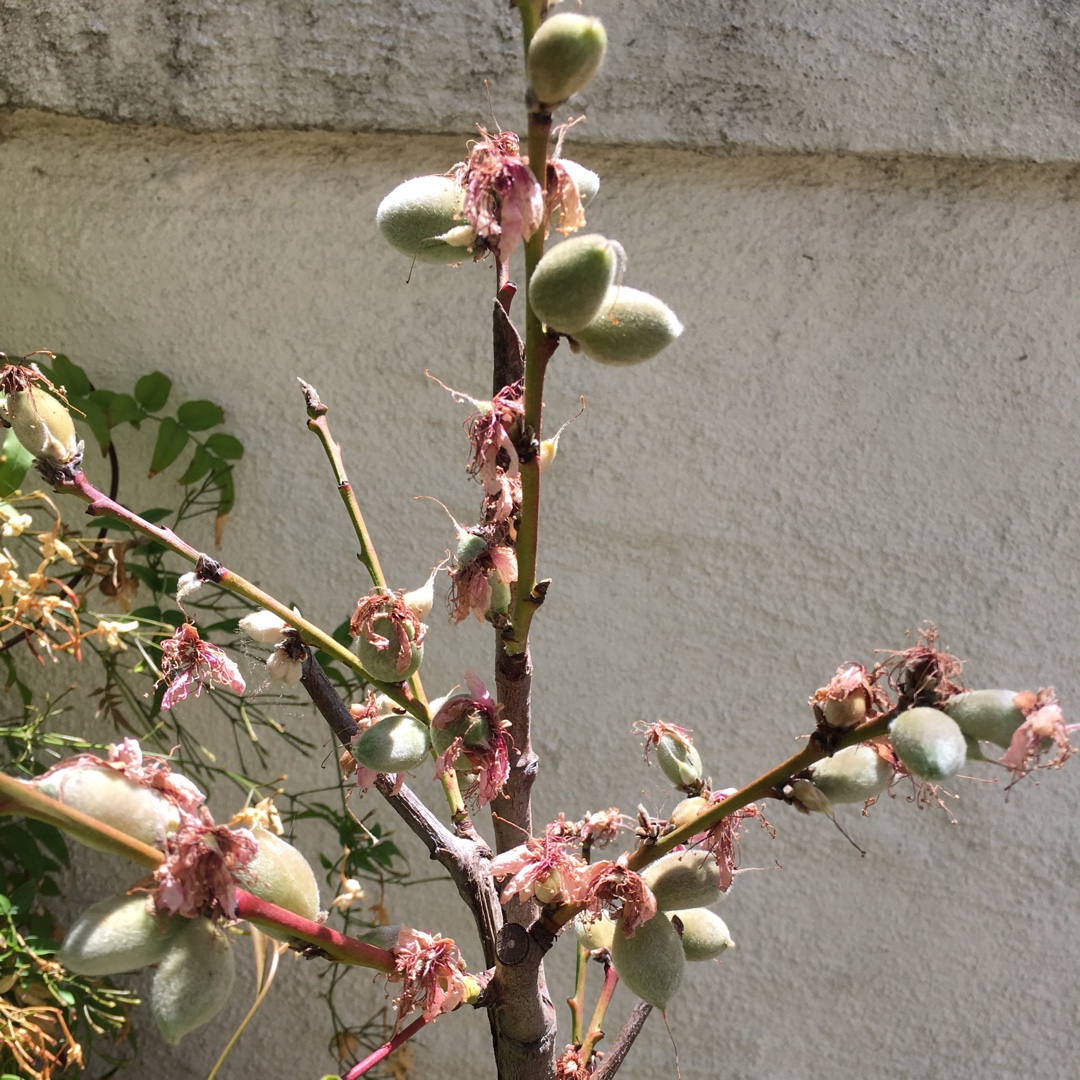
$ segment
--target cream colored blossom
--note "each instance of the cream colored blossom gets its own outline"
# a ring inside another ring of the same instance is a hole
[[[92,633],[103,638],[107,647],[111,649],[126,650],[127,646],[120,635],[136,630],[140,626],[137,620],[118,621],[101,619]]]

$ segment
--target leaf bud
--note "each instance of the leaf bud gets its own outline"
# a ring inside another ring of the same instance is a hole
[[[861,803],[880,794],[888,785],[894,774],[892,766],[871,746],[864,743],[839,750],[832,757],[821,760],[810,766],[809,772],[812,783],[829,803]],[[818,809],[811,805],[807,809]]]
[[[934,783],[946,780],[955,775],[966,760],[967,746],[963,733],[955,721],[945,713],[937,709],[917,706],[900,714],[890,724],[890,740],[894,750],[909,772],[923,780]]]
[[[153,980],[151,992],[152,1011],[159,1028],[166,1040],[174,1045],[186,1034],[209,1021],[228,1002],[235,976],[235,961],[228,936],[222,929],[206,918],[189,919],[178,931],[171,946],[162,960]]]
[[[134,971],[159,962],[165,955],[182,920],[155,915],[148,907],[149,894],[145,893],[115,895],[100,901],[83,912],[67,932],[57,958],[70,972],[89,977],[99,977]]]
[[[549,249],[539,261],[528,286],[529,304],[536,315],[553,330],[568,334],[583,329],[598,316],[624,256],[621,245],[597,234],[571,237]]]
[[[8,409],[11,426],[20,443],[34,457],[58,466],[70,463],[79,452],[79,444],[68,408],[39,385],[31,384],[27,389],[14,391],[8,395]]]
[[[427,755],[430,747],[428,726],[409,715],[393,715],[379,721],[359,735],[352,747],[352,755],[364,767],[380,773],[393,773],[411,770],[420,765]]]
[[[428,175],[413,178],[398,186],[381,201],[376,213],[376,222],[383,237],[395,248],[419,262],[437,264],[452,264],[461,262],[469,257],[469,249],[475,237],[462,215],[465,194],[451,175]]]
[[[668,918],[659,914],[637,927],[633,937],[627,938],[618,924],[610,950],[616,972],[632,992],[653,1006],[663,1010],[679,987],[685,963],[684,951],[678,933]]]
[[[258,826],[251,830],[259,847],[253,859],[236,871],[236,883],[253,895],[309,920],[317,921],[320,910],[319,888],[313,870],[304,855],[296,848],[268,829]],[[288,940],[287,932],[264,927],[263,932],[279,940]]]
[[[710,852],[696,849],[669,853],[646,867],[640,876],[655,896],[658,908],[663,911],[708,906],[723,898],[720,889],[720,872],[716,860]]]
[[[649,293],[619,285],[609,290],[598,316],[587,326],[573,334],[573,340],[584,354],[598,362],[616,365],[634,364],[653,358],[683,332],[683,325],[667,305]]]
[[[726,923],[710,909],[700,907],[666,912],[668,919],[677,917],[682,925],[681,938],[683,952],[686,960],[690,962],[699,962],[717,959],[726,949],[734,946]]]
[[[606,32],[600,19],[574,13],[564,13],[548,17],[535,32],[529,47],[527,58],[527,73],[530,84],[540,102],[548,106],[557,105],[582,89],[589,83],[600,67],[606,51]]]

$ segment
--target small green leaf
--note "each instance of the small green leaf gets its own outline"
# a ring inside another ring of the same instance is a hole
[[[155,507],[141,511],[139,516],[151,523],[157,523],[169,517],[173,512],[169,507]]]
[[[188,485],[194,483],[202,478],[217,463],[217,459],[202,446],[197,446],[191,461],[187,469],[179,479],[179,484]]]
[[[65,866],[68,861],[68,849],[62,833],[54,826],[32,819],[25,820],[25,826],[38,842],[43,846]]]
[[[202,431],[220,424],[224,421],[224,413],[220,406],[208,400],[197,400],[183,403],[178,409],[177,415],[181,424],[190,431]]]
[[[51,366],[52,380],[56,385],[64,387],[68,396],[73,395],[84,396],[90,393],[91,385],[90,381],[83,369],[69,360],[65,355],[57,354]]]
[[[121,393],[114,395],[108,409],[109,426],[114,427],[124,423],[137,424],[146,418],[146,413],[131,395]]]
[[[10,495],[19,488],[33,463],[33,456],[25,449],[14,435],[14,431],[9,429],[5,436],[0,454],[0,499]]]
[[[102,408],[107,414],[113,400],[117,395],[114,391],[103,389],[93,389],[87,396],[88,400]]]
[[[161,423],[153,453],[149,474],[151,478],[162,471],[174,462],[187,445],[189,438],[188,430],[171,417],[165,417]]]
[[[156,371],[142,377],[136,382],[134,390],[135,398],[144,409],[152,412],[157,411],[164,407],[167,402],[173,385],[171,380],[161,372]]]
[[[215,433],[208,438],[206,445],[208,449],[220,457],[227,460],[236,460],[242,458],[244,451],[243,445],[236,437],[223,433]]]

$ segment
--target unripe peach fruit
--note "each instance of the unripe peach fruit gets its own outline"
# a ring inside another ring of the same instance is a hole
[[[446,175],[429,175],[413,178],[398,186],[381,201],[376,213],[376,222],[381,233],[392,246],[420,262],[442,264],[458,263],[469,257],[467,247],[472,235],[461,215],[464,195],[454,178]],[[447,241],[447,237],[459,240],[456,244]],[[466,244],[462,246],[459,239],[466,239]]]
[[[577,938],[582,947],[589,951],[610,950],[612,945],[616,925],[605,912],[600,918],[590,919],[580,914],[575,917],[574,924]]]
[[[815,786],[830,803],[861,803],[881,793],[887,786],[895,771],[871,746],[860,744],[840,750],[831,757],[817,762],[809,768],[810,778]]]
[[[711,905],[721,899],[723,895],[719,888],[719,867],[710,852],[697,849],[670,853],[645,868],[640,876],[653,893],[661,910],[673,910]]]
[[[606,51],[606,30],[599,19],[574,13],[552,15],[542,23],[532,38],[527,55],[527,73],[529,82],[539,101],[547,105],[556,105],[583,89],[591,80],[601,65]]]
[[[529,283],[528,291],[529,303],[536,315],[553,330],[568,333],[583,329],[599,315],[605,298],[613,282],[620,259],[621,247],[601,235],[574,236],[549,249],[540,260]]]
[[[701,780],[703,767],[700,755],[692,743],[688,743],[667,733],[660,735],[655,747],[656,758],[662,770],[669,781],[679,787],[689,787],[696,784]]]
[[[362,733],[353,745],[351,752],[358,762],[365,767],[381,773],[393,773],[410,770],[420,765],[427,755],[430,747],[428,727],[414,717],[407,715],[394,715],[379,721]]]
[[[573,334],[573,338],[582,352],[596,361],[614,365],[634,364],[653,358],[683,332],[682,324],[666,304],[647,293],[623,286],[610,289],[602,305],[600,313],[589,325]]]
[[[148,908],[149,895],[145,893],[114,895],[93,905],[80,916],[67,932],[58,956],[59,961],[72,972],[89,977],[99,977],[137,970],[160,961],[172,943],[173,936],[184,920],[155,915]]]
[[[983,740],[990,742],[1004,749],[1008,748],[1016,731],[1024,721],[1024,714],[1015,704],[1016,692],[1009,690],[988,689],[971,691],[955,695],[945,703],[944,710],[959,726],[965,737],[976,742]]]
[[[151,997],[153,1015],[163,1035],[168,1042],[175,1044],[186,1034],[210,1020],[228,1001],[235,977],[235,962],[228,935],[207,918],[188,919],[177,932],[153,979]]]
[[[67,464],[78,451],[78,441],[71,416],[66,406],[38,384],[27,389],[16,391],[8,395],[8,408],[12,428],[20,443],[36,459],[43,459],[57,465]]]
[[[237,883],[244,889],[259,898],[313,921],[318,919],[320,908],[319,888],[311,866],[299,850],[269,830],[257,826],[251,830],[259,847],[253,859],[239,869],[236,874]],[[279,940],[288,940],[287,932],[264,927],[263,932]]]
[[[681,941],[685,959],[690,962],[700,962],[715,959],[728,948],[734,945],[725,922],[711,910],[702,907],[666,912],[668,919],[678,917],[682,925]]]
[[[374,634],[387,638],[388,644],[380,650],[362,634],[355,640],[355,651],[364,671],[374,679],[385,683],[399,683],[411,677],[419,668],[423,658],[423,644],[415,644],[415,625],[408,621],[403,623],[407,637],[412,643],[410,661],[403,671],[398,670],[398,659],[402,652],[395,626],[389,618],[376,617],[371,624]]]
[[[926,707],[917,707],[899,714],[890,724],[890,741],[898,757],[912,774],[924,780],[935,783],[949,779],[956,774],[966,759],[967,746],[963,733],[955,721],[942,711]]]
[[[651,919],[637,927],[633,937],[627,939],[617,923],[610,951],[616,972],[632,992],[653,1006],[663,1010],[678,988],[681,980],[685,959],[683,948],[678,934],[669,919],[658,913]]]

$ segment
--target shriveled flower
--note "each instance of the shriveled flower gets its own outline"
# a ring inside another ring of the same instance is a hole
[[[96,635],[104,639],[106,646],[111,649],[126,650],[127,646],[121,635],[137,630],[140,624],[137,620],[118,621],[114,620],[99,619],[96,628],[84,636]]]
[[[377,587],[360,599],[350,620],[349,631],[353,638],[363,638],[381,652],[391,648],[391,639],[374,628],[378,625],[385,630],[388,622],[396,647],[396,659],[394,664],[398,674],[406,673],[413,659],[413,650],[422,644],[427,628],[404,599],[403,591],[393,592]]]
[[[820,710],[826,722],[834,728],[845,729],[859,724],[872,716],[876,707],[888,708],[890,703],[881,690],[875,686],[866,668],[861,664],[850,662],[840,666],[834,676],[827,685],[818,689],[808,703]]]
[[[563,1053],[556,1062],[556,1080],[584,1080],[588,1075],[580,1047],[568,1045]]]
[[[402,926],[394,950],[395,972],[388,976],[389,981],[402,983],[402,992],[396,1000],[398,1015],[395,1025],[395,1033],[404,1018],[417,1006],[422,1010],[424,1019],[429,1022],[439,1015],[453,1011],[466,998],[465,965],[454,940]]]
[[[236,871],[254,858],[258,850],[257,842],[249,830],[216,825],[204,806],[197,817],[185,814],[176,833],[168,838],[166,859],[153,874],[157,885],[155,905],[159,911],[194,918],[199,916],[233,918],[235,911]]]
[[[691,747],[693,743],[690,730],[667,722],[659,721],[652,724],[635,724],[635,730],[643,739],[643,755],[645,763],[650,764],[650,754],[659,744],[662,738],[666,736],[672,739],[677,744],[684,747]]]
[[[706,850],[712,852],[720,872],[718,887],[720,891],[727,892],[731,887],[736,871],[735,863],[740,836],[740,826],[743,821],[758,818],[765,829],[773,830],[764,817],[763,808],[755,804],[751,804],[728,815],[707,832],[691,838],[688,846],[700,845]],[[737,792],[736,788],[728,788],[715,792],[711,797],[712,802],[721,802]]]
[[[341,892],[331,901],[330,906],[341,910],[349,910],[357,903],[365,898],[366,894],[361,882],[354,878],[342,878]]]
[[[935,649],[938,631],[932,624],[919,632],[920,644],[906,650],[890,652],[888,659],[873,673],[872,679],[882,671],[886,674],[891,686],[918,703],[935,704],[924,699],[932,695],[941,703],[965,689],[959,680],[964,663],[954,655]]]
[[[432,726],[441,730],[451,730],[463,720],[478,715],[483,721],[487,734],[484,739],[474,744],[467,744],[462,737],[456,736],[436,760],[436,779],[441,778],[464,755],[476,779],[464,794],[482,807],[501,795],[510,773],[508,737],[505,733],[510,725],[499,716],[500,706],[495,703],[485,685],[473,670],[465,672],[469,694],[449,697],[441,706],[432,719]]]
[[[548,160],[548,169],[546,199],[546,216],[549,223],[557,220],[556,231],[566,236],[582,228],[586,223],[580,192],[569,170],[557,158]]]
[[[452,581],[447,600],[452,621],[459,623],[472,614],[478,621],[484,621],[491,610],[493,593],[492,577],[506,587],[517,581],[518,572],[517,557],[513,549],[492,539],[467,561],[460,561],[448,571]]]
[[[1037,694],[1029,692],[1018,694],[1014,701],[1026,717],[1014,735],[1007,750],[999,761],[1014,773],[1014,784],[1036,768],[1060,768],[1074,752],[1069,739],[1069,732],[1080,728],[1080,724],[1067,725],[1053,688],[1040,689]],[[1049,743],[1057,752],[1055,757],[1044,765],[1040,764],[1044,743]]]
[[[497,855],[492,861],[490,869],[494,878],[511,877],[500,893],[501,902],[506,905],[515,895],[524,900],[535,899],[542,903],[574,903],[584,900],[595,870],[569,849],[576,841],[576,830],[566,828],[568,824],[561,819],[548,825],[541,839],[531,838],[524,844]]]
[[[590,814],[583,818],[579,824],[580,835],[583,842],[591,846],[602,847],[613,841],[616,837],[619,829],[623,827],[622,815],[618,808],[612,807],[607,810]]]
[[[221,648],[200,638],[197,628],[192,623],[185,623],[175,630],[173,637],[162,642],[162,673],[168,687],[162,701],[162,710],[169,710],[191,694],[200,695],[204,686],[222,685],[241,696],[245,691],[245,682],[236,664],[228,658]]]
[[[0,533],[5,537],[16,537],[21,535],[23,531],[31,527],[33,523],[32,515],[25,513],[21,513],[8,503],[0,503]]]
[[[72,565],[79,565],[71,547],[61,537],[61,526],[58,522],[52,529],[46,532],[39,534],[38,539],[43,559],[50,562],[60,559]]]
[[[370,690],[363,703],[354,703],[349,706],[349,714],[359,727],[353,739],[353,743],[370,727],[383,718],[380,697]],[[364,792],[374,785],[379,775],[377,771],[361,765],[348,750],[342,754],[340,763],[344,777],[355,773],[356,786]]]
[[[277,836],[282,836],[285,830],[278,811],[273,801],[273,797],[269,796],[252,805],[247,806],[232,816],[228,824],[232,826],[239,826],[250,829],[258,827],[266,830]]]
[[[589,883],[584,894],[585,912],[597,919],[606,911],[614,918],[622,917],[621,925],[624,935],[628,938],[633,937],[637,927],[655,916],[657,911],[657,903],[655,897],[640,875],[624,866],[627,856],[623,854],[617,862],[606,861],[593,865]]]
[[[108,760],[104,763],[121,772],[130,780],[159,792],[175,804],[182,814],[195,815],[205,801],[205,794],[188,778],[173,771],[169,759],[156,755],[145,755],[136,739],[128,737],[118,744],[111,744],[108,749]]]
[[[459,166],[457,176],[465,194],[462,213],[476,235],[475,247],[491,250],[499,260],[507,260],[522,239],[529,239],[544,222],[544,194],[527,162],[519,153],[520,139],[514,132],[501,132],[493,135],[480,128],[481,139],[474,144],[465,163]]]

